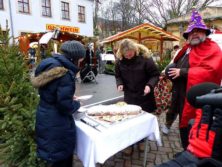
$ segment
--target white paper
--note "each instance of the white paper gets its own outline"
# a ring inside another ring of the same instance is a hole
[[[93,95],[86,95],[82,96],[76,97],[76,100],[87,100],[91,98],[92,98]]]

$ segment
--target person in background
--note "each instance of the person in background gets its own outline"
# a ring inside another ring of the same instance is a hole
[[[168,135],[170,131],[170,129],[173,123],[176,119],[178,114],[177,112],[171,112],[173,111],[169,109],[170,103],[166,112],[165,123],[161,126],[161,130],[163,134]],[[169,65],[173,63],[175,57],[178,53],[180,50],[179,45],[176,45],[173,47],[173,51],[171,53],[171,60],[169,64]],[[167,93],[170,98],[172,98],[172,85],[171,87],[172,83],[172,82],[168,80],[168,81],[170,85],[170,89],[171,91],[169,92],[164,92]],[[160,80],[163,79],[168,79],[164,77],[166,77],[165,72],[166,69],[164,69],[161,73]],[[168,99],[164,99],[165,101]],[[171,100],[168,101],[171,102]]]
[[[165,71],[166,76],[173,81],[172,94],[172,102],[170,112],[179,113],[179,127],[181,140],[183,148],[186,149],[188,144],[188,133],[189,135],[188,124],[189,120],[195,118],[196,114],[196,109],[191,106],[187,101],[186,97],[186,93],[190,88],[192,86],[204,82],[213,82],[217,84],[220,84],[222,76],[222,52],[218,45],[206,37],[212,32],[207,27],[203,21],[197,10],[193,10],[191,17],[190,22],[187,29],[183,34],[183,36],[187,41],[186,45],[181,49],[175,57],[173,63],[168,66]]]
[[[36,53],[36,49],[31,47],[28,49],[28,53],[32,56],[35,57]]]
[[[86,51],[86,56],[84,60],[84,64],[88,66],[89,66],[93,63],[92,60],[94,53],[93,43],[92,43],[88,45]]]
[[[41,44],[40,47],[40,51],[41,59],[45,59],[46,58],[46,54],[47,44]]]
[[[96,51],[96,56],[97,60],[98,68],[99,73],[103,73],[103,63],[102,65],[103,61],[102,63],[102,57],[101,56],[104,52],[103,46],[99,46]]]
[[[173,51],[171,53],[171,60],[173,60],[173,59],[178,52],[179,50],[179,45],[175,45],[173,48]]]
[[[33,69],[35,67],[36,59],[36,49],[31,47],[28,49],[29,57],[29,65],[30,69]]]
[[[35,124],[36,131],[37,153],[38,157],[46,161],[50,167],[72,167],[72,162],[73,154],[76,142],[75,129],[75,123],[72,114],[78,110],[80,106],[79,101],[73,100],[73,98],[75,91],[75,74],[79,71],[78,66],[80,62],[85,56],[86,51],[83,45],[77,41],[67,41],[61,45],[61,50],[64,54],[55,54],[51,57],[45,59],[40,63],[35,72],[35,76],[31,80],[34,87],[38,88],[39,93],[40,97],[40,101],[36,113],[36,126]]]
[[[158,81],[160,75],[157,67],[153,60],[151,51],[147,49],[144,45],[138,44],[133,41],[129,39],[125,39],[120,42],[119,48],[117,52],[117,60],[115,64],[115,74],[117,89],[119,91],[124,91],[124,101],[128,104],[132,104],[141,106],[144,111],[151,113],[156,109],[156,107],[153,90],[155,86]],[[141,144],[140,150],[143,151],[142,144]]]

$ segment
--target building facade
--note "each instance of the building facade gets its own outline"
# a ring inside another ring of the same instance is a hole
[[[25,33],[34,33],[51,31],[53,28],[58,27],[63,30],[67,32],[73,33],[84,36],[93,36],[93,0],[0,0],[0,24],[3,30],[6,26],[6,19],[10,30],[10,36],[16,38]]]

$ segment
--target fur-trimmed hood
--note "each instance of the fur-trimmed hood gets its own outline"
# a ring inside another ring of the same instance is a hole
[[[79,71],[78,67],[76,66],[69,60],[65,57],[65,56],[56,54],[51,57],[43,60],[42,61],[38,66],[35,71],[35,77],[33,77],[32,76],[31,81],[34,87],[39,88],[45,85],[54,80],[63,76],[69,71],[74,75]]]
[[[63,67],[55,67],[53,68],[48,70],[41,73],[37,76],[31,78],[31,82],[32,84],[35,88],[39,88],[45,85],[54,80],[63,76],[67,73],[68,69],[67,69]]]
[[[122,60],[126,51],[130,50],[134,50],[136,52],[136,56],[139,56],[140,54],[144,57],[147,58],[152,57],[152,53],[148,48],[141,44],[137,44],[137,43],[129,39],[126,39],[122,40],[119,46],[119,48],[117,52],[117,58],[121,60]]]

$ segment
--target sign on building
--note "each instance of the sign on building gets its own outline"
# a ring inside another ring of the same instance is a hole
[[[81,30],[77,27],[66,26],[62,25],[50,24],[46,24],[46,30],[51,30],[51,31],[57,28],[61,29],[59,30],[63,32],[75,33],[79,33],[80,31]]]

